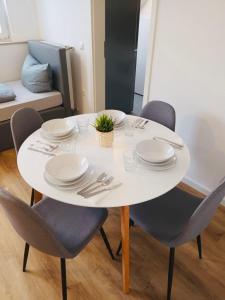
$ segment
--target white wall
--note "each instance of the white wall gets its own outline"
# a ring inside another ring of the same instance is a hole
[[[143,95],[144,93],[145,78],[147,59],[148,54],[149,38],[150,31],[151,17],[151,8],[152,0],[141,0],[140,16],[139,25],[138,47],[137,58],[136,72],[135,87],[135,93]]]
[[[10,40],[14,42],[17,41],[25,41],[31,39],[38,39],[39,37],[39,31],[38,27],[35,0],[7,0],[7,6],[9,18],[10,34]]]
[[[27,53],[27,43],[16,43],[18,42],[25,41],[31,39],[38,39],[39,35],[37,19],[36,13],[35,2],[34,0],[7,0],[7,6],[9,18],[10,34],[10,42],[14,42],[11,44],[0,44],[0,82],[16,80],[20,78],[21,67],[23,63],[25,57]]]
[[[163,99],[169,102],[175,107],[177,114],[177,131],[183,138],[189,146],[192,160],[190,169],[187,178],[189,183],[205,192],[211,190],[221,177],[225,176],[225,54],[225,0],[160,0],[156,29],[156,39],[150,90],[150,99]]]
[[[96,0],[92,2],[92,26],[93,58],[93,63],[94,71],[93,69],[94,91],[94,96],[97,101],[95,101],[95,111],[97,112],[105,109],[105,62],[104,53],[105,31],[105,0]]]
[[[27,53],[27,46],[26,42],[21,44],[14,44],[0,45],[0,82],[4,82],[17,80],[20,79],[21,69],[23,63],[26,55]]]
[[[37,0],[36,3],[40,29],[40,34],[42,39],[74,47],[72,58],[73,68],[73,76],[75,80],[74,86],[76,97],[77,107],[80,112],[90,112],[94,111],[93,88],[92,52],[91,16],[91,0],[44,0]],[[80,49],[83,43],[84,49]]]

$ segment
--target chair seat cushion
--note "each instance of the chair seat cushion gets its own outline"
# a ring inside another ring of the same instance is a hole
[[[145,231],[153,235],[158,240],[167,244],[179,235],[182,231],[193,213],[198,206],[201,202],[199,198],[185,192],[177,188],[175,188],[170,191],[162,196],[150,201],[135,205],[130,207],[130,216],[134,223],[138,225]]]
[[[5,84],[0,84],[0,103],[2,103],[15,100],[16,96],[13,90],[9,85]]]
[[[64,247],[70,252],[72,257],[76,256],[91,239],[98,229],[102,226],[106,219],[108,214],[107,209],[101,208],[94,208],[82,207],[63,203],[52,199],[45,196],[42,201],[32,207],[47,223],[51,228],[56,236],[57,239],[60,240]]]

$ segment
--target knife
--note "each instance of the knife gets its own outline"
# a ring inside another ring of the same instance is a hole
[[[82,196],[86,199],[87,199],[99,194],[105,192],[105,191],[109,191],[119,188],[122,184],[123,183],[118,183],[120,184],[117,184],[113,186],[106,188],[102,189],[102,190],[87,194],[84,195],[86,196]]]

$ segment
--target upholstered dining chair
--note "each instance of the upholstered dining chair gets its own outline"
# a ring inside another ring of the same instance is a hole
[[[171,105],[167,103],[162,101],[155,100],[146,104],[142,110],[140,117],[142,117],[156,122],[165,126],[174,131],[175,131],[176,119],[176,114],[175,110]],[[117,255],[119,255],[121,251],[122,247],[122,242],[121,240],[117,250]],[[130,226],[131,228],[134,224],[135,223],[131,220],[130,220]]]
[[[0,204],[4,209],[9,220],[16,231],[26,242],[26,250],[24,254],[23,266],[23,270],[25,273],[29,250],[29,245],[47,254],[60,258],[61,268],[62,292],[62,299],[67,300],[66,271],[66,259],[71,259],[77,256],[85,247],[89,243],[96,233],[99,230],[105,234],[102,227],[108,215],[107,209],[101,208],[95,208],[79,207],[59,202],[47,197],[31,207],[24,202],[13,196],[3,189],[0,189]]]
[[[168,279],[167,300],[171,299],[175,252],[176,248],[192,240],[197,239],[200,260],[202,257],[201,232],[207,227],[214,215],[218,206],[225,196],[225,179],[223,179],[213,192],[202,201],[198,198],[188,193],[177,188],[173,189],[164,195],[147,202],[130,207],[130,216],[132,221],[146,232],[150,234],[159,241],[170,248]]]
[[[163,125],[174,131],[175,131],[176,115],[174,108],[169,104],[165,102],[161,101],[158,101],[154,100],[156,101],[151,101],[146,104],[142,110],[140,117],[141,117],[154,121]]]
[[[20,148],[23,143],[32,133],[40,128],[43,122],[43,120],[41,116],[38,112],[31,108],[24,108],[17,110],[12,116],[10,121],[11,131],[15,148],[17,155]],[[33,188],[32,188],[30,204],[32,206],[34,202],[34,196],[35,192]]]

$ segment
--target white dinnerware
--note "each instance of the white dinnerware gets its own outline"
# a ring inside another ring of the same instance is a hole
[[[63,182],[70,182],[75,180],[82,176],[88,169],[89,165],[88,161],[86,157],[75,154],[67,153],[68,154],[64,154],[56,156],[50,159],[45,166],[45,173],[47,173],[50,177]]]
[[[82,176],[77,179],[73,181],[63,182],[52,177],[46,172],[44,172],[44,177],[47,182],[51,185],[59,189],[64,190],[78,190],[82,188],[88,184],[93,180],[94,173],[94,169],[91,165],[86,172]]]
[[[75,123],[68,119],[54,119],[43,123],[41,128],[44,134],[49,137],[55,138],[59,138],[63,137],[63,138],[71,134],[75,127]]]
[[[172,158],[175,154],[174,148],[170,145],[165,143],[153,140],[145,140],[137,144],[136,149],[136,153],[139,157],[148,162],[155,163],[159,163],[167,161]]]
[[[78,132],[75,128],[73,131],[68,134],[64,136],[58,137],[54,137],[45,133],[46,132],[41,131],[40,134],[43,139],[48,141],[52,143],[59,143],[69,140],[77,138],[78,134]]]
[[[142,159],[141,157],[136,156],[136,160],[138,164],[148,169],[148,170],[157,171],[164,171],[172,168],[175,167],[177,160],[177,158],[178,157],[174,156],[169,160],[163,163],[151,163]]]
[[[122,122],[125,120],[126,116],[126,114],[124,112],[116,110],[104,110],[100,112],[99,111],[98,116],[103,115],[103,114],[108,116],[111,117],[115,124],[115,127],[119,127],[125,125]]]

